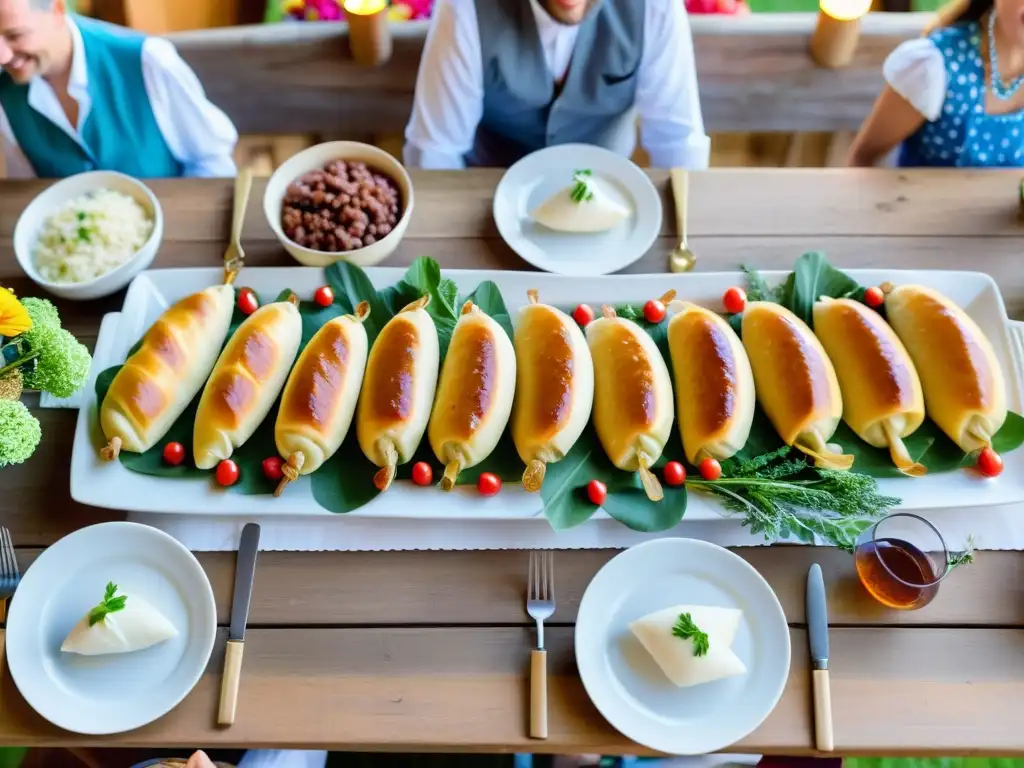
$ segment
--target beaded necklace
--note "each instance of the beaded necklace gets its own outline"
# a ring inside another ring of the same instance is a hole
[[[1004,83],[999,71],[998,56],[995,41],[995,33],[996,15],[994,9],[989,15],[987,32],[991,78],[991,91],[997,99],[1004,101],[1012,99],[1024,84],[1024,73],[1008,84]]]

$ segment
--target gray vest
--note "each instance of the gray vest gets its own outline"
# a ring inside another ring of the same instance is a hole
[[[604,0],[581,22],[569,70],[559,93],[548,69],[529,0],[475,0],[482,51],[484,108],[474,147],[467,159],[468,165],[507,167],[529,153],[548,146],[569,143],[588,143],[627,155],[635,139],[635,101],[637,74],[643,48],[646,0]]]

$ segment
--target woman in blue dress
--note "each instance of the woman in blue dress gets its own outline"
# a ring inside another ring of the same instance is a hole
[[[902,43],[887,58],[882,69],[886,85],[851,147],[849,165],[862,167],[873,166],[898,147],[898,165],[905,167],[1024,167],[1024,0],[959,0],[939,12],[937,22],[926,36]]]

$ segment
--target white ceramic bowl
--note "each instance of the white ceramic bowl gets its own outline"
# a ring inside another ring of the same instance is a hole
[[[364,143],[349,141],[336,141],[316,145],[298,153],[282,164],[268,180],[264,197],[264,211],[269,225],[286,250],[300,263],[307,266],[324,267],[343,259],[361,267],[372,266],[382,261],[392,254],[406,231],[415,204],[411,180],[403,165],[386,151]],[[302,246],[289,239],[284,233],[281,226],[282,203],[289,185],[297,178],[310,171],[319,169],[333,160],[362,162],[390,177],[397,185],[402,197],[402,215],[390,233],[371,245],[345,252],[323,252]]]
[[[110,295],[122,289],[137,275],[153,262],[162,240],[164,226],[162,209],[154,193],[141,182],[127,175],[111,171],[93,171],[75,175],[56,182],[37,196],[23,211],[16,224],[13,237],[15,255],[24,272],[38,285],[55,296],[73,300],[90,300]],[[35,267],[32,253],[45,219],[64,203],[74,198],[101,189],[108,189],[126,194],[135,198],[153,220],[154,226],[150,237],[132,258],[110,271],[92,280],[80,283],[54,283],[43,278]]]

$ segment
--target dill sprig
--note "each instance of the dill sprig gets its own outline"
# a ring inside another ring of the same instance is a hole
[[[974,562],[974,555],[975,539],[973,535],[970,535],[967,540],[962,551],[954,552],[949,552],[947,560],[949,569],[951,570]]]
[[[703,656],[707,654],[709,649],[709,639],[708,635],[699,629],[693,620],[691,614],[687,612],[680,615],[672,629],[672,635],[685,640],[692,639],[693,643],[693,655],[697,657]]]
[[[714,495],[728,512],[743,516],[742,525],[748,527],[752,533],[762,534],[768,542],[792,537],[813,543],[815,535],[844,550],[852,551],[860,534],[901,501],[897,498],[880,495],[874,478],[859,473],[811,467],[803,458],[789,459],[791,449],[787,447],[738,463],[733,471],[717,480],[687,479],[687,487]]]
[[[579,204],[585,201],[589,201],[593,199],[594,195],[587,178],[592,175],[592,171],[588,169],[576,170],[573,176],[574,184],[570,194],[573,201]]]

